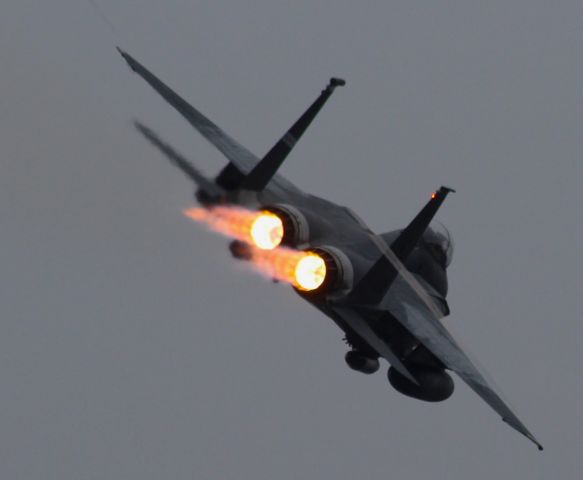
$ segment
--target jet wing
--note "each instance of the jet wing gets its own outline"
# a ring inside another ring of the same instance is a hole
[[[259,158],[231,137],[198,110],[180,96],[128,53],[117,47],[119,52],[132,70],[141,77],[191,124],[200,134],[223,154],[237,170],[245,176],[249,175],[253,171],[265,180],[263,168],[272,162],[261,162]],[[292,183],[281,176],[269,171],[273,179],[273,184],[284,191],[300,191]],[[169,152],[159,144],[152,140],[152,136],[147,134],[138,127],[147,138],[166,154]],[[324,100],[331,94],[336,84],[332,81],[326,94]],[[184,170],[178,161],[174,158],[174,163]],[[280,162],[284,159],[285,155],[276,160]],[[255,171],[258,166],[261,172]],[[339,82],[338,78],[333,81]],[[322,106],[318,103],[319,109]]]
[[[229,136],[215,124],[191,105],[126,52],[118,47],[118,51],[126,61],[131,69],[140,76],[174,108],[207,140],[219,150],[232,163],[244,174],[249,173],[259,161],[257,157],[243,146]]]
[[[448,313],[447,309],[440,308],[428,292],[411,272],[406,268],[393,250],[385,243],[384,239],[363,226],[367,231],[371,240],[381,252],[383,256],[373,267],[380,265],[385,269],[394,269],[391,274],[392,282],[382,298],[374,307],[381,311],[387,311],[415,336],[432,353],[449,369],[455,372],[513,428],[531,440],[542,451],[542,446],[506,404],[464,352],[439,320]]]
[[[502,399],[464,352],[438,318],[433,311],[435,306],[430,306],[418,295],[416,286],[422,288],[411,274],[409,278],[399,275],[381,302],[379,307],[388,311],[417,338],[449,369],[453,371],[502,417],[503,421],[528,438],[542,451],[542,446]]]

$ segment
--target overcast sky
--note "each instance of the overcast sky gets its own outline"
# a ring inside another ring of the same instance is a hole
[[[583,55],[583,3],[579,1],[347,1],[97,0],[108,21],[84,0],[3,0],[0,18],[0,224],[2,228],[0,255],[0,477],[7,479],[403,479],[579,479],[583,447],[582,314]],[[225,162],[121,60],[113,46],[122,45],[253,152],[263,155],[334,75],[347,78],[281,169],[283,174],[304,189],[351,207],[379,232],[402,227],[419,210],[432,190],[443,184],[456,188],[438,215],[453,234],[457,249],[449,272],[451,316],[445,322],[487,369],[521,418],[547,449],[543,453],[507,425],[460,380],[452,398],[442,404],[427,404],[399,395],[387,382],[384,368],[371,378],[349,370],[342,359],[346,350],[338,327],[286,288],[260,279],[229,257],[226,241],[189,222],[180,212],[193,204],[192,185],[131,129],[131,117],[148,123],[212,175]]]

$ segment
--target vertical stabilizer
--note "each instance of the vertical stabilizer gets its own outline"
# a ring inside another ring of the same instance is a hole
[[[320,95],[265,156],[247,175],[240,188],[257,191],[262,191],[275,174],[293,148],[332,94],[336,87],[345,85],[345,81],[338,78],[331,78],[327,87],[322,91]]]
[[[455,191],[450,188],[442,186],[439,190],[433,193],[430,200],[390,246],[391,251],[400,262],[404,262],[415,247],[448,194]],[[397,276],[398,272],[393,263],[383,254],[364,276],[351,293],[351,298],[356,302],[363,304],[377,304],[382,299],[386,292]]]
[[[448,187],[442,186],[440,189],[433,193],[430,200],[410,223],[406,228],[402,230],[400,234],[391,245],[391,248],[400,261],[404,262],[419,241],[448,194],[456,191]]]

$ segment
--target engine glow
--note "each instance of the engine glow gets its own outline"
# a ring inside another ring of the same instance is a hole
[[[322,285],[326,277],[326,266],[323,258],[316,253],[295,250],[281,246],[284,233],[283,225],[281,219],[273,213],[262,211],[253,211],[235,207],[218,206],[209,209],[201,208],[193,208],[183,211],[185,215],[194,220],[205,224],[212,230],[226,236],[243,242],[249,246],[250,262],[256,271],[275,281],[289,283],[299,290],[308,291],[315,290]]]
[[[299,260],[294,271],[295,281],[299,288],[306,291],[314,290],[320,287],[326,278],[326,266],[323,258],[315,253],[307,253],[304,257]]]
[[[283,224],[280,218],[274,214],[269,212],[261,212],[253,222],[250,229],[250,234],[254,245],[263,250],[271,250],[280,245],[284,234]]]
[[[192,208],[183,212],[186,216],[196,221],[204,223],[211,229],[228,237],[233,238],[265,250],[270,250],[279,246],[283,238],[284,233],[282,221],[276,215],[269,212],[258,212],[236,207],[227,207],[219,206],[210,209],[198,208]]]

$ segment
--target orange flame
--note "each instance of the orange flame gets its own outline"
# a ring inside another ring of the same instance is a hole
[[[183,213],[193,220],[205,223],[214,231],[265,250],[270,250],[278,246],[282,241],[284,232],[281,220],[274,213],[263,211],[252,211],[240,208],[228,207],[215,207],[211,209],[193,208],[187,210]]]
[[[288,283],[301,290],[307,291],[314,290],[320,287],[324,281],[326,276],[326,269],[324,261],[320,256],[312,252],[298,251],[280,247],[273,250],[266,251],[266,250],[253,249],[251,253],[251,262],[258,271],[269,277],[279,281]]]
[[[261,211],[252,211],[240,208],[230,207],[214,207],[210,209],[198,208],[192,208],[184,211],[185,215],[192,219],[206,224],[212,230],[245,243],[250,246],[250,261],[257,271],[275,280],[288,283],[301,290],[307,291],[319,288],[325,280],[326,274],[326,269],[324,261],[320,256],[312,252],[297,251],[279,246],[283,238],[283,226],[281,220],[271,212]]]

